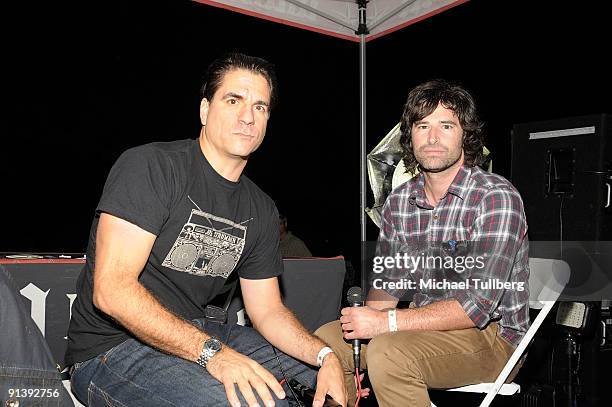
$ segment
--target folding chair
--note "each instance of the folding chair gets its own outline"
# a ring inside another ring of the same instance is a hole
[[[536,318],[502,370],[494,383],[481,383],[445,390],[452,391],[479,393],[486,393],[486,396],[479,407],[489,407],[497,394],[506,395],[512,395],[520,392],[520,385],[515,383],[505,384],[506,380],[520,359],[560,295],[568,281],[570,276],[570,269],[567,263],[561,260],[534,258],[529,258],[530,274],[529,280],[530,298],[530,308],[540,310]],[[437,407],[432,402],[431,407]]]

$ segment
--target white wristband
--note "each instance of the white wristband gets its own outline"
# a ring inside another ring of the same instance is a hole
[[[329,353],[333,353],[333,350],[329,347],[325,346],[327,347],[323,347],[319,352],[317,358],[317,364],[320,368],[321,367],[324,359]]]
[[[396,332],[398,331],[397,320],[396,309],[391,309],[389,310],[388,311],[388,323],[389,331],[392,332]]]

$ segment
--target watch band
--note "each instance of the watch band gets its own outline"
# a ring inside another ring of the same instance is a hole
[[[206,366],[212,355],[210,355],[210,350],[206,349],[206,347],[204,346],[197,360],[196,361],[197,364],[204,368],[206,368]]]
[[[215,354],[221,350],[222,345],[216,338],[210,338],[205,341],[201,352],[196,362],[199,365],[204,368],[206,368],[206,366],[210,360]],[[214,345],[217,345],[218,349],[213,348]]]

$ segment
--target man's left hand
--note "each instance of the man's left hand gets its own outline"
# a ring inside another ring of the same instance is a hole
[[[368,306],[361,307],[350,307],[341,309],[341,316],[340,320],[344,334],[344,338],[348,340],[357,339],[370,339],[383,333],[388,332],[388,327],[387,312],[374,309]]]
[[[317,376],[317,383],[316,392],[314,398],[313,407],[320,407],[324,404],[326,394],[328,394],[337,402],[343,406],[347,406],[347,392],[344,381],[344,373],[340,362],[336,355],[330,352],[325,358]]]

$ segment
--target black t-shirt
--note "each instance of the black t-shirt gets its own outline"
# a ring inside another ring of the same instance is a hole
[[[71,364],[89,359],[109,349],[127,339],[130,333],[93,305],[92,296],[96,233],[100,213],[105,212],[128,221],[157,236],[145,267],[139,278],[140,282],[169,310],[187,320],[203,317],[206,305],[222,288],[230,273],[236,269],[238,276],[249,279],[264,279],[282,274],[282,264],[279,248],[278,212],[272,200],[244,175],[236,182],[232,182],[219,175],[209,164],[202,153],[198,140],[183,140],[174,142],[149,144],[128,150],[116,162],[109,175],[91,227],[86,264],[77,281],[77,298],[74,302],[69,330],[66,363]]]

